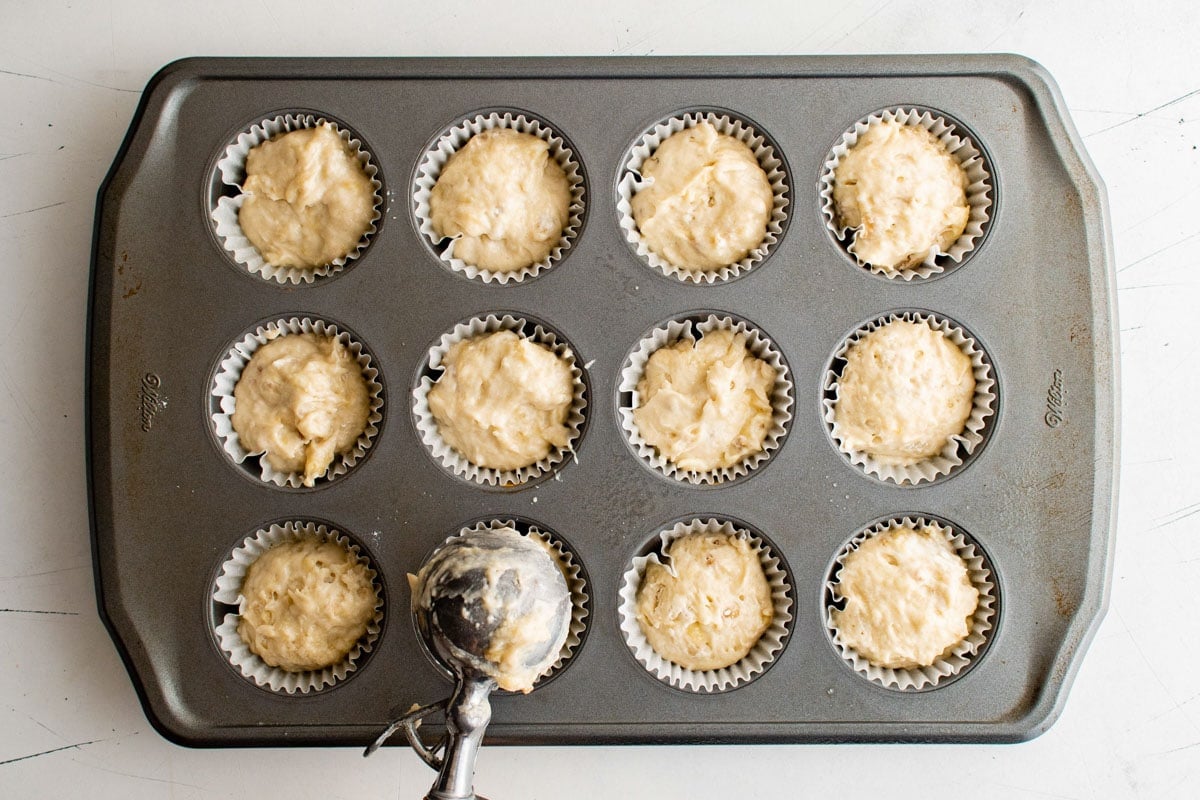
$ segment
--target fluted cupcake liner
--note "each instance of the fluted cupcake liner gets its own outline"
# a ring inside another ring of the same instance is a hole
[[[303,473],[284,473],[273,468],[263,453],[249,451],[243,446],[231,421],[236,407],[235,389],[243,370],[259,347],[281,336],[309,333],[324,337],[335,337],[359,363],[368,388],[369,410],[366,426],[353,447],[347,453],[337,454],[320,481],[326,483],[346,474],[365,456],[378,432],[382,420],[383,388],[370,354],[354,336],[330,322],[305,316],[284,318],[258,326],[235,343],[221,360],[211,385],[210,417],[214,431],[224,451],[233,462],[260,478],[264,482],[287,488],[303,488]],[[258,470],[250,469],[251,458],[258,458]]]
[[[744,685],[766,670],[783,648],[793,618],[790,579],[782,561],[765,540],[729,520],[702,517],[678,523],[658,533],[658,545],[647,555],[635,557],[622,576],[618,609],[620,628],[626,643],[637,661],[657,679],[676,688],[700,694],[724,692]],[[774,610],[772,622],[746,656],[728,667],[709,670],[691,670],[658,655],[647,639],[638,620],[637,594],[649,563],[668,565],[663,556],[673,541],[690,534],[720,534],[746,540],[759,557],[770,588]]]
[[[962,262],[981,242],[992,212],[995,196],[990,168],[981,150],[958,125],[938,112],[926,109],[900,106],[878,111],[863,117],[844,133],[827,156],[818,184],[821,207],[826,226],[839,244],[864,268],[876,274],[908,281],[918,278],[928,278]],[[842,224],[838,218],[833,197],[834,173],[841,160],[871,126],[886,121],[923,128],[935,136],[966,172],[968,184],[965,194],[970,213],[966,227],[955,243],[944,254],[935,246],[918,266],[896,270],[863,262],[855,253],[853,230]]]
[[[836,555],[831,573],[825,584],[825,622],[830,639],[835,649],[858,674],[882,687],[903,691],[917,691],[934,688],[965,671],[983,650],[994,627],[999,601],[997,587],[993,573],[982,552],[967,535],[946,523],[918,515],[902,515],[872,525],[859,532],[843,545]],[[970,622],[968,635],[945,651],[933,664],[925,667],[902,669],[876,666],[843,641],[831,611],[844,599],[839,592],[837,576],[844,564],[845,559],[866,540],[884,532],[908,526],[919,529],[926,527],[945,537],[965,564],[972,584],[979,593],[978,603]]]
[[[221,650],[240,674],[260,687],[284,694],[304,694],[324,689],[342,681],[357,670],[363,659],[372,649],[380,634],[384,610],[383,593],[378,574],[361,548],[341,532],[318,523],[297,520],[268,526],[245,538],[227,557],[220,568],[211,599],[216,605],[240,607],[243,600],[241,589],[247,570],[253,562],[276,545],[309,539],[335,543],[347,549],[357,561],[368,568],[378,598],[374,615],[364,635],[340,662],[320,670],[290,672],[268,664],[250,649],[237,631],[241,613],[226,613],[214,630]]]
[[[766,137],[750,123],[729,112],[720,110],[703,111],[699,110],[672,116],[656,124],[639,136],[622,164],[617,189],[617,207],[619,225],[626,239],[644,262],[664,275],[695,284],[711,284],[732,279],[752,269],[767,257],[782,237],[789,203],[788,178],[782,157]],[[772,188],[773,205],[763,241],[741,260],[716,270],[707,271],[691,269],[673,264],[651,250],[638,229],[632,210],[631,198],[649,183],[641,174],[641,168],[662,142],[674,134],[701,123],[708,122],[721,134],[731,136],[749,147],[756,157]]]
[[[491,314],[474,318],[458,324],[431,348],[426,360],[427,371],[441,369],[442,360],[455,343],[504,330],[511,331],[524,338],[548,347],[556,356],[567,361],[571,370],[573,389],[571,406],[565,423],[569,431],[566,447],[552,449],[546,457],[530,465],[513,470],[503,470],[476,465],[452,448],[442,437],[428,402],[428,394],[437,381],[427,374],[422,376],[413,392],[413,412],[415,425],[422,441],[433,455],[448,471],[479,484],[504,487],[517,486],[556,471],[574,451],[581,435],[588,398],[582,370],[570,345],[542,323],[509,314]]]
[[[958,324],[940,315],[912,310],[885,314],[862,325],[844,339],[835,352],[832,361],[844,363],[848,350],[872,332],[891,322],[899,320],[926,325],[942,333],[971,360],[975,381],[975,390],[972,407],[962,432],[949,438],[939,454],[911,465],[888,464],[862,451],[851,449],[845,445],[836,420],[836,409],[839,391],[840,370],[832,364],[826,371],[823,384],[823,398],[824,418],[830,435],[838,448],[850,462],[869,475],[901,485],[913,485],[935,480],[954,471],[984,443],[997,403],[996,381],[990,359],[976,340]]]
[[[618,390],[624,396],[627,392],[631,401],[622,400],[618,411],[621,426],[636,454],[650,467],[669,477],[695,485],[723,483],[748,475],[768,461],[781,445],[792,417],[793,387],[790,373],[779,350],[763,332],[748,322],[714,314],[703,317],[686,317],[669,321],[657,327],[640,340],[627,358],[620,374]],[[734,465],[707,471],[681,469],[645,440],[639,431],[633,413],[641,404],[638,386],[650,357],[659,349],[684,339],[694,342],[714,330],[728,330],[747,336],[747,349],[750,354],[765,361],[775,370],[776,378],[770,397],[772,408],[772,424],[759,451],[748,455]]]
[[[326,265],[308,268],[278,266],[268,263],[257,248],[246,236],[239,223],[239,213],[245,199],[243,194],[219,198],[210,210],[210,217],[222,246],[235,262],[251,273],[280,284],[313,283],[317,278],[335,275],[359,257],[377,231],[377,223],[382,218],[383,186],[378,177],[379,170],[362,141],[336,123],[314,114],[298,112],[278,115],[261,121],[242,132],[227,146],[216,167],[222,184],[240,189],[245,178],[245,163],[250,150],[275,137],[292,131],[329,125],[355,154],[364,171],[371,180],[375,196],[370,226],[354,250]]]
[[[442,134],[424,155],[418,167],[412,191],[413,210],[418,228],[441,261],[454,271],[486,283],[519,283],[535,277],[554,266],[566,256],[581,231],[585,209],[585,180],[579,159],[569,144],[547,123],[525,112],[512,110],[477,114],[461,121]],[[454,255],[456,238],[440,236],[433,226],[429,203],[430,195],[449,159],[476,134],[497,128],[507,128],[538,137],[549,144],[549,152],[566,174],[571,194],[567,223],[557,244],[544,259],[517,270],[505,271],[485,269],[467,262]]]

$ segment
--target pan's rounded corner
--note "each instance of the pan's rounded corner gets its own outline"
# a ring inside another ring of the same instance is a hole
[[[192,749],[210,749],[216,747],[227,746],[213,740],[213,731],[211,726],[202,724],[198,721],[178,714],[170,707],[160,710],[147,698],[143,698],[142,707],[147,720],[153,729],[163,738],[175,745]]]
[[[131,683],[147,721],[160,736],[176,745],[191,748],[210,748],[218,745],[213,742],[211,728],[195,720],[177,713],[168,700],[160,691],[152,695],[143,679],[142,673],[139,669],[119,632],[117,623],[103,593],[100,576],[97,570],[96,574],[97,608],[98,615],[116,649]]]
[[[1000,739],[1001,743],[1008,744],[1024,744],[1039,738],[1058,722],[1061,716],[1063,708],[1063,702],[1051,702],[1032,706],[1027,712],[1011,722]]]
[[[1059,86],[1047,68],[1034,58],[1018,53],[989,54],[989,59],[999,73],[1007,76],[1010,83],[1021,86],[1040,107],[1056,109],[1060,117],[1068,118]]]
[[[997,740],[1004,743],[1017,744],[1028,742],[1040,737],[1056,724],[1062,715],[1079,667],[1090,640],[1103,614],[1099,614],[1080,642],[1067,653],[1060,652],[1054,663],[1053,671],[1041,686],[1035,699],[1029,706],[1015,713],[1004,723]]]
[[[990,54],[988,58],[994,60],[999,68],[1031,84],[1038,84],[1050,89],[1056,89],[1057,85],[1051,74],[1041,62],[1030,56],[1024,54],[1012,52]]]
[[[173,60],[162,66],[150,77],[143,91],[143,96],[149,96],[154,93],[161,92],[168,94],[188,85],[199,77],[204,67],[211,59],[201,56],[188,56]]]

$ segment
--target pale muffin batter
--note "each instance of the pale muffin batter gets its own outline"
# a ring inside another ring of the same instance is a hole
[[[926,325],[897,319],[870,333],[850,347],[845,357],[846,364],[838,381],[838,397],[834,407],[835,431],[845,451],[867,453],[883,464],[908,466],[938,454],[952,437],[962,433],[972,410],[976,384],[971,359],[941,332]]]
[[[836,585],[838,594],[845,599],[845,610],[831,609],[831,619],[843,642],[877,667],[902,669],[929,666],[968,635],[980,594],[970,581],[967,566],[939,528],[904,526],[884,531],[865,540],[845,558]]]
[[[374,615],[378,599],[368,567],[359,561],[344,547],[334,542],[322,542],[316,539],[303,539],[274,546],[251,564],[247,570],[240,590],[238,634],[252,651],[268,664],[292,672],[322,669],[341,662],[365,633]]]
[[[698,670],[720,669],[736,663],[747,655],[773,621],[774,609],[770,586],[765,576],[760,557],[745,539],[718,533],[684,535],[671,542],[666,551],[666,566],[649,561],[637,593],[637,619],[648,641],[658,655],[687,669]]]
[[[370,407],[368,387],[359,363],[337,338],[308,333],[281,336],[257,348],[244,368],[234,390],[235,408],[230,420],[243,448],[250,453],[264,453],[269,465],[280,473],[302,473],[304,486],[310,486],[326,472],[336,455],[349,451],[366,428]]]
[[[965,192],[969,182],[965,170],[934,135],[923,128],[890,120],[872,124],[835,167],[833,193],[838,224],[857,230],[849,250],[861,261],[889,272],[919,265],[934,248],[946,253],[962,234],[970,216]]]
[[[648,248],[667,262],[684,270],[714,271],[740,261],[763,242],[773,207],[773,189],[751,148],[733,137],[720,133],[706,121],[667,137],[644,163],[639,172],[649,183],[630,200],[634,219]]]
[[[238,219],[243,232],[268,263],[280,267],[312,268],[327,265],[352,253],[371,226],[376,193],[357,156],[328,123],[317,127],[287,132],[249,150],[246,161],[246,177],[241,188],[245,197]]]
[[[680,469],[705,472],[737,464],[747,456],[760,452],[772,424],[771,394],[777,377],[774,367],[748,352],[745,334],[714,329],[695,342],[685,339],[659,349],[650,356],[637,386],[640,404],[632,413],[641,437]]]
[[[549,143],[536,136],[503,127],[479,132],[451,156],[443,168],[429,197],[430,221],[438,236],[456,238],[452,255],[470,265],[495,272],[517,271],[546,259],[561,240],[568,221],[571,198],[570,184],[562,167],[549,151]]]
[[[529,466],[548,456],[553,448],[566,448],[571,434],[566,423],[573,400],[573,380],[570,364],[545,346],[505,330],[454,343],[442,359],[444,373],[428,392],[428,403],[442,439],[461,456],[477,466],[501,470],[514,470]]]

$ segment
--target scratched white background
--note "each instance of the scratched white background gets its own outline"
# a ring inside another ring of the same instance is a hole
[[[1200,288],[1200,14],[1194,0],[1132,4],[1119,0],[1069,2],[757,2],[749,13],[734,2],[607,2],[586,11],[569,2],[433,3],[280,0],[167,3],[135,1],[0,2],[0,441],[0,798],[421,797],[433,774],[399,747],[365,761],[355,749],[187,750],[164,741],[150,728],[95,608],[89,552],[83,452],[83,372],[87,282],[95,193],[129,124],[144,83],[162,64],[185,55],[440,55],[846,53],[1014,51],[1039,59],[1055,76],[1109,191],[1118,270],[1123,382],[1121,502],[1110,608],[1055,728],[1031,743],[1014,746],[905,746],[484,749],[476,785],[492,798],[611,797],[711,798],[789,796],[920,797],[951,792],[986,798],[1200,797],[1200,490],[1195,463],[1200,447],[1198,320]]]

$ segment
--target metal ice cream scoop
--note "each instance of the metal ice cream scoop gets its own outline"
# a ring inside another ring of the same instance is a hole
[[[456,688],[449,699],[414,710],[392,723],[364,754],[369,755],[401,727],[411,747],[439,774],[426,800],[474,800],[473,778],[476,756],[491,716],[489,696],[494,688],[525,692],[556,662],[567,635],[571,616],[571,596],[559,564],[543,544],[508,527],[469,530],[448,540],[431,555],[416,576],[410,576],[412,608],[417,628],[430,651],[456,674]],[[426,747],[415,731],[420,720],[440,710],[445,712],[447,736],[433,748]]]

